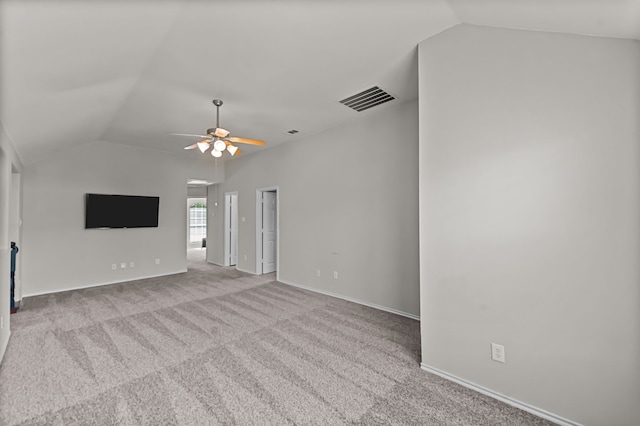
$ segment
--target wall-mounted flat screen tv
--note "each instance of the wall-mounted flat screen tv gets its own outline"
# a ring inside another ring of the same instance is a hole
[[[159,197],[153,196],[141,196],[97,194],[87,193],[85,196],[85,229],[106,228],[127,228],[158,227],[159,205]]]

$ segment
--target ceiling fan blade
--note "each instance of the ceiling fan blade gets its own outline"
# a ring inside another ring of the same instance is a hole
[[[250,145],[264,146],[266,145],[264,141],[260,140],[250,139],[238,137],[228,137],[227,139],[232,142],[237,143],[252,144]]]
[[[209,135],[190,134],[173,133],[169,134],[175,136],[183,136],[196,137],[207,138],[211,139],[211,136]]]
[[[198,145],[199,144],[195,143],[194,144],[184,147],[185,150],[189,150],[194,149],[198,147]]]

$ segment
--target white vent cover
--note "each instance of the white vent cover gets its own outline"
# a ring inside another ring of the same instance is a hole
[[[373,87],[339,101],[342,104],[359,112],[395,99],[393,96],[376,86]]]

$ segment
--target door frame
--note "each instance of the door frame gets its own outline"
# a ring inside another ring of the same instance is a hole
[[[279,186],[258,188],[256,191],[256,248],[256,275],[263,275],[262,234],[262,192],[276,192],[276,279],[279,279],[280,269],[280,195]]]
[[[20,250],[22,243],[22,174],[12,163],[11,168],[11,179],[9,197],[9,210],[8,219],[9,224],[8,233],[8,241],[14,241]],[[16,263],[16,267],[14,279],[15,288],[14,297],[18,308],[22,299],[22,290],[21,279],[22,261],[20,257]]]
[[[224,197],[224,256],[224,260],[223,262],[224,266],[233,266],[230,261],[231,241],[231,236],[230,238],[231,230],[231,218],[228,212],[229,202],[234,195],[236,199],[235,221],[236,219],[236,229],[238,229],[238,191],[233,191],[231,192],[225,192]],[[237,231],[235,236],[236,252],[238,248],[238,236]],[[235,266],[237,266],[238,260],[236,255],[236,261]]]

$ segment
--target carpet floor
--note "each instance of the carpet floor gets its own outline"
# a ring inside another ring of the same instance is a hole
[[[275,282],[274,274],[255,276],[205,263],[201,250],[190,250],[188,273],[28,298],[19,313],[11,316],[12,336],[0,369],[0,425],[214,425],[218,424],[263,425],[387,425],[551,425],[547,421],[420,370],[420,333],[418,321]]]

